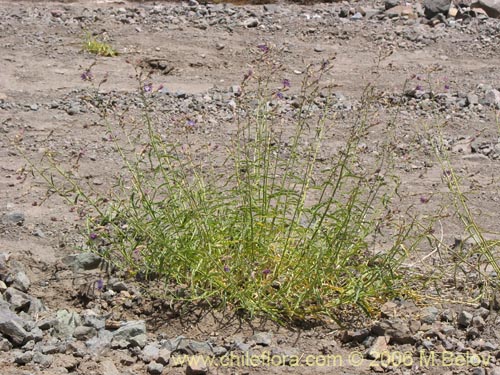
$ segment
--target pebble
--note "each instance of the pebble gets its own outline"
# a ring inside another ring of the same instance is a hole
[[[21,225],[25,222],[25,217],[24,213],[20,212],[11,212],[6,214],[5,214],[2,219],[3,222],[7,224],[12,224]]]
[[[147,366],[147,370],[149,374],[154,375],[161,375],[163,371],[164,367],[162,364],[156,362],[152,362]]]
[[[209,369],[207,364],[203,356],[193,356],[189,358],[189,361],[186,370],[186,375],[203,375],[208,373]]]
[[[254,17],[253,17],[246,19],[243,23],[243,25],[247,28],[254,28],[258,26],[259,24],[259,20],[256,18]]]

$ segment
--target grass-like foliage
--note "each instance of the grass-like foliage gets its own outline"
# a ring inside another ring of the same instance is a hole
[[[228,132],[225,146],[207,153],[191,153],[168,132],[177,126],[160,126],[155,121],[151,103],[157,94],[151,85],[141,82],[139,95],[143,102],[141,131],[123,124],[124,137],[115,137],[116,149],[123,163],[124,171],[111,195],[94,195],[68,173],[57,169],[94,213],[89,219],[90,247],[132,275],[165,280],[168,285],[182,285],[185,289],[174,296],[188,300],[201,300],[254,314],[265,314],[277,320],[331,317],[359,308],[369,313],[380,303],[401,293],[398,268],[416,242],[410,236],[411,226],[397,221],[388,208],[395,187],[381,172],[386,167],[383,156],[374,164],[365,164],[357,154],[369,123],[370,103],[366,94],[356,123],[346,128],[347,135],[334,143],[329,135],[336,126],[330,88],[320,85],[330,73],[331,61],[310,66],[292,105],[283,99],[292,89],[267,46],[259,46],[256,64],[245,76],[234,102],[233,133]],[[389,233],[383,249],[373,250],[375,233]],[[110,116],[111,108],[104,106],[101,113]]]
[[[91,33],[86,33],[85,38],[83,45],[83,50],[93,54],[108,57],[113,57],[118,55],[118,52],[108,43],[99,40],[95,37],[90,34]]]

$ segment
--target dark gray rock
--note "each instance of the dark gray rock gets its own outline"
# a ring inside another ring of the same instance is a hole
[[[156,362],[152,362],[147,366],[147,370],[149,374],[154,375],[161,375],[163,371],[164,367],[162,364]]]
[[[500,0],[480,0],[471,4],[472,9],[473,8],[479,8],[484,10],[489,17],[496,18],[500,18]]]
[[[18,312],[23,311],[33,315],[47,310],[40,300],[12,287],[8,287],[4,295],[7,301],[11,304],[13,309]]]
[[[469,327],[472,321],[473,317],[474,316],[470,313],[466,311],[461,311],[458,316],[457,321],[457,322],[459,326],[464,328]]]
[[[425,0],[424,3],[424,13],[427,18],[430,19],[440,14],[447,15],[450,7],[451,1],[452,0]]]
[[[0,316],[0,333],[4,336],[15,346],[20,346],[30,339],[31,339],[31,335],[25,330],[21,324],[18,319],[9,318],[6,316]]]
[[[342,334],[341,341],[344,343],[349,343],[351,342],[360,343],[366,339],[369,335],[370,334],[370,330],[369,330],[365,328],[357,330],[351,331],[353,330],[344,331],[343,336]]]
[[[384,6],[385,10],[386,10],[390,9],[399,5],[401,5],[401,0],[385,0],[384,2]]]

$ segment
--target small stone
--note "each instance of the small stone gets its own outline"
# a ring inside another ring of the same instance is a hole
[[[51,10],[50,12],[52,16],[52,17],[56,18],[60,18],[63,14],[63,11],[59,9],[53,9],[55,10]]]
[[[116,367],[112,360],[108,359],[101,361],[101,366],[102,374],[111,375],[120,375],[122,374]]]
[[[14,362],[17,364],[21,365],[25,365],[31,362],[33,358],[33,352],[29,351],[25,352],[24,352],[15,357]]]
[[[217,51],[218,50],[221,50],[225,48],[225,45],[221,43],[216,43],[215,47]]]
[[[96,329],[92,327],[83,326],[79,326],[77,327],[76,327],[73,333],[73,336],[78,340],[85,341],[95,336],[97,333]]]
[[[187,349],[189,349],[192,353],[196,354],[211,355],[213,354],[212,345],[208,342],[200,342],[192,340],[189,340],[189,344],[187,345]]]
[[[65,310],[59,310],[56,314],[57,323],[54,328],[54,332],[56,337],[61,338],[68,338],[72,337],[76,327],[81,325],[81,321],[80,317],[77,312],[72,312]]]
[[[118,293],[122,291],[127,291],[128,289],[128,287],[125,282],[117,280],[114,280],[109,283],[109,288],[114,291]]]
[[[385,0],[384,2],[384,6],[385,10],[387,10],[397,6],[401,4],[401,0]]]
[[[208,373],[209,369],[207,364],[203,356],[193,356],[189,358],[188,364],[186,370],[186,375],[203,375]]]
[[[13,276],[13,282],[12,287],[13,287],[23,292],[27,292],[30,286],[30,281],[28,277],[24,271],[17,271]]]
[[[157,360],[159,356],[160,350],[157,346],[150,344],[144,347],[142,351],[141,358],[143,362],[148,363],[152,362],[157,361]]]
[[[66,111],[68,115],[73,116],[80,113],[80,107],[78,105],[74,105],[70,107],[66,110]]]
[[[370,332],[368,329],[364,328],[357,330],[352,330],[344,331],[341,340],[344,343],[349,343],[351,342],[360,343],[366,339],[369,336]]]
[[[29,334],[17,320],[7,318],[5,321],[0,315],[0,333],[9,339],[10,342],[15,346],[20,346],[30,338]]]
[[[494,367],[489,370],[488,375],[500,375],[500,367]]]
[[[478,95],[477,95],[473,93],[469,93],[466,98],[467,98],[467,103],[470,107],[471,106],[479,104],[479,99]]]
[[[378,336],[375,340],[371,347],[367,350],[366,355],[369,359],[372,359],[377,360],[381,357],[382,353],[384,353],[388,351],[388,343],[390,338],[387,336]]]
[[[352,17],[351,15],[351,20],[352,20],[356,21],[361,20],[363,19],[363,15],[359,12],[356,12]]]
[[[104,317],[98,315],[92,310],[86,310],[81,313],[82,323],[82,325],[95,328],[96,330],[100,330],[104,328],[105,328],[105,323],[106,321]]]
[[[163,371],[164,367],[162,364],[156,362],[152,362],[147,366],[147,370],[149,374],[154,375],[161,375]]]
[[[259,24],[259,20],[256,18],[254,17],[253,17],[246,19],[243,23],[243,25],[247,28],[254,28],[258,26]]]
[[[147,336],[146,334],[142,334],[135,336],[130,339],[129,342],[132,346],[137,346],[141,348],[144,348],[147,342],[148,337]]]
[[[487,91],[484,98],[484,104],[500,109],[500,91],[493,89],[488,91]]]
[[[476,312],[478,316],[483,317],[481,318],[485,319],[489,316],[490,312],[489,310],[483,307],[479,307]]]
[[[47,330],[54,327],[57,323],[57,319],[54,317],[47,317],[47,318],[40,320],[37,324],[38,327],[42,330]]]
[[[24,213],[20,212],[11,212],[4,215],[2,221],[7,224],[13,224],[21,226],[24,222],[25,221],[25,217]]]
[[[270,346],[272,342],[273,336],[273,334],[269,332],[261,332],[254,334],[249,340],[255,342],[256,345],[266,346]]]
[[[76,270],[91,270],[99,268],[103,263],[103,259],[99,256],[95,254],[91,253],[82,253],[80,254],[76,254],[70,255],[62,259],[62,262],[73,267],[75,271]]]
[[[470,323],[471,324],[473,317],[474,316],[470,313],[466,311],[461,311],[458,316],[457,321],[458,325],[464,328],[469,327]]]
[[[470,5],[472,6],[471,7],[478,9],[478,8],[482,10],[490,17],[500,19],[500,1],[498,0],[479,0]]]
[[[424,3],[424,12],[425,16],[429,19],[433,18],[439,14],[442,14],[447,15],[450,7],[451,1],[452,0],[425,0]]]
[[[385,13],[389,18],[393,18],[397,17],[406,16],[410,18],[414,18],[416,17],[412,6],[410,5],[399,5],[397,6],[385,11]]]
[[[314,51],[319,53],[324,52],[325,49],[323,47],[319,46],[315,46],[314,49]]]
[[[480,367],[477,367],[473,369],[472,370],[471,374],[474,375],[486,375],[486,370],[484,368]]]
[[[439,312],[437,308],[432,306],[426,308],[422,311],[421,322],[424,323],[431,324],[435,322],[438,316]]]
[[[12,344],[6,339],[1,339],[0,342],[0,352],[7,352],[11,350],[12,348]]]
[[[472,326],[480,330],[483,330],[485,326],[485,322],[483,318],[480,316],[474,316],[472,320]]]
[[[53,356],[51,355],[46,355],[39,352],[35,352],[33,356],[32,361],[33,362],[40,365],[42,368],[46,368],[50,367],[53,361]]]
[[[170,361],[171,355],[171,351],[167,349],[163,348],[159,350],[158,355],[156,361],[161,364],[166,365],[168,365]]]

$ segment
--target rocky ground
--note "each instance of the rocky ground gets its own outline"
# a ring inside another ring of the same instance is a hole
[[[344,327],[328,324],[284,328],[264,320],[245,322],[230,311],[217,312],[177,304],[153,297],[152,286],[106,274],[99,257],[77,251],[84,241],[80,233],[85,223],[78,211],[71,208],[58,196],[47,194],[47,184],[32,171],[27,159],[38,165],[46,150],[54,150],[79,164],[79,175],[95,186],[107,185],[116,165],[110,140],[96,113],[88,106],[89,85],[80,76],[97,58],[81,50],[85,32],[94,33],[116,47],[120,55],[110,58],[99,57],[91,72],[97,81],[108,75],[100,89],[113,93],[116,109],[140,109],[133,93],[138,88],[133,64],[152,70],[154,108],[161,120],[190,127],[186,142],[192,145],[207,141],[215,149],[231,131],[232,110],[239,84],[263,44],[277,52],[291,87],[280,100],[293,107],[306,64],[334,57],[334,68],[329,78],[334,85],[334,107],[341,122],[328,140],[334,144],[360,111],[362,91],[370,81],[376,87],[378,116],[360,152],[368,155],[376,153],[386,134],[387,119],[397,115],[394,147],[398,174],[402,182],[402,203],[423,213],[444,204],[441,168],[435,159],[431,141],[441,137],[458,175],[463,178],[471,207],[485,231],[498,233],[500,145],[500,3],[495,0],[482,0],[476,3],[437,1],[403,3],[399,1],[334,3],[302,5],[280,3],[260,5],[200,4],[193,0],[189,3],[137,2],[0,2],[0,248],[0,374],[193,374],[322,373],[361,374],[373,372],[407,374],[500,374],[499,306],[495,299],[465,303],[479,288],[474,270],[440,267],[454,248],[470,246],[458,221],[452,214],[440,222],[442,249],[422,249],[408,266],[418,275],[444,270],[438,284],[429,288],[446,292],[443,298],[413,301],[399,300],[386,303],[373,319],[360,318]]]

